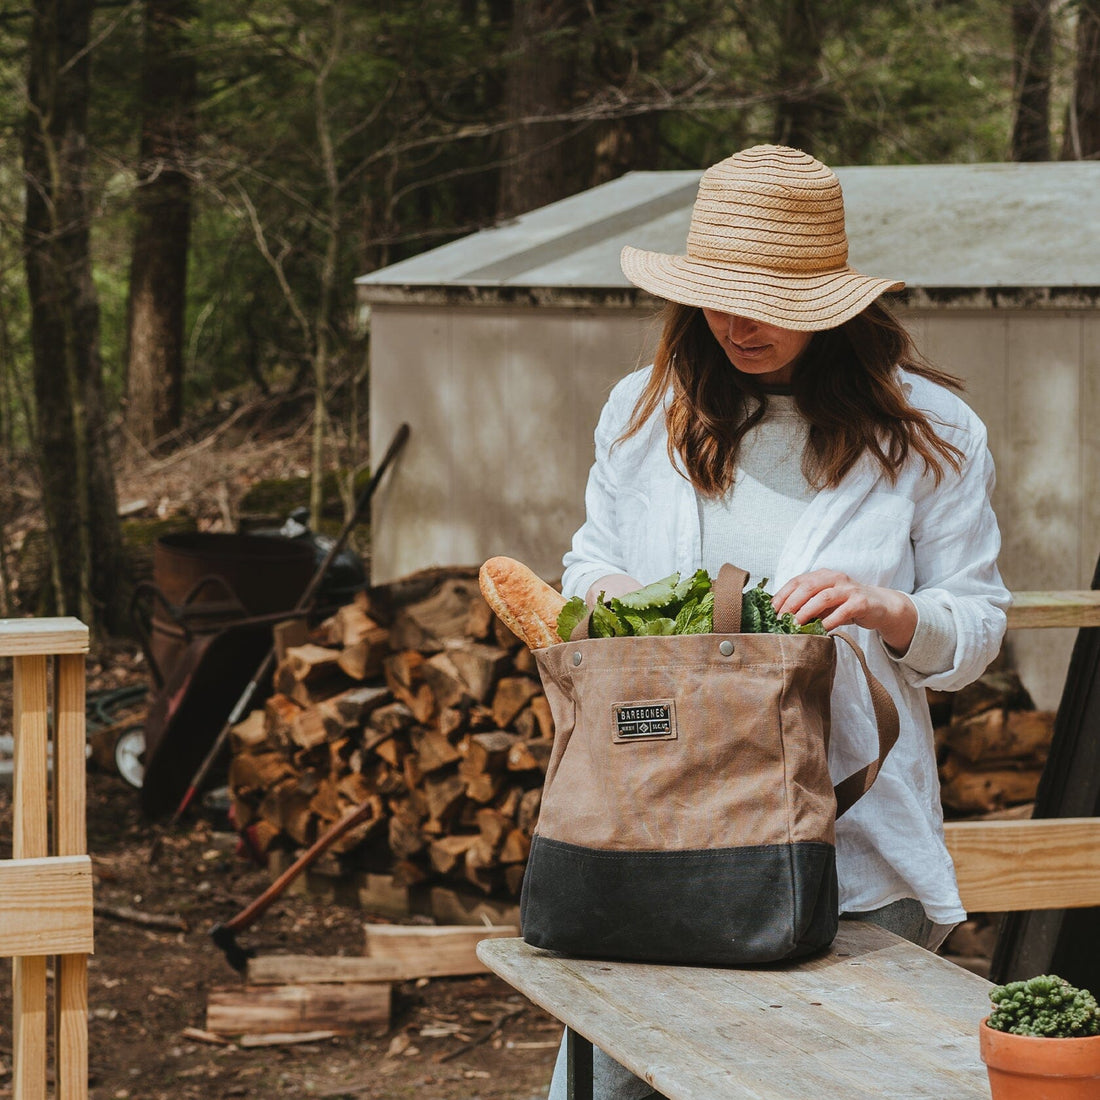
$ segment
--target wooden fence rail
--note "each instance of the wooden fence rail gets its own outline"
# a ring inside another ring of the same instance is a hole
[[[88,1091],[87,956],[93,949],[92,866],[86,848],[85,735],[85,657],[88,647],[88,628],[76,618],[0,620],[0,657],[11,657],[13,682],[12,729],[15,746],[12,859],[0,861],[0,956],[13,958],[13,1100],[44,1100],[47,1095],[48,1005],[47,963],[53,957],[54,990],[53,1005],[54,1075],[56,1100],[86,1100]]]

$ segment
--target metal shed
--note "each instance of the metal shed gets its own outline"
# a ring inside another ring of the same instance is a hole
[[[617,266],[622,244],[682,252],[699,172],[637,172],[358,279],[359,299],[371,311],[371,444],[379,452],[399,422],[408,420],[413,433],[394,477],[375,503],[371,579],[377,584],[431,565],[475,564],[497,553],[520,558],[549,579],[560,575],[562,555],[583,516],[583,489],[592,454],[592,431],[605,395],[616,379],[648,359],[659,302],[628,284]],[[998,471],[995,505],[1003,528],[1002,570],[1012,589],[1088,588],[1100,548],[1100,203],[1100,162],[1057,163],[845,167],[837,169],[846,199],[851,263],[866,273],[904,278],[908,289],[892,301],[929,359],[966,380],[967,399],[986,422]],[[1040,707],[1056,707],[1074,632],[1024,632],[1012,638],[1012,659]]]

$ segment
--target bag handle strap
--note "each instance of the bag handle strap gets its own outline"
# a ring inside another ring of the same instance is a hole
[[[713,632],[717,634],[734,634],[741,633],[742,601],[744,588],[749,578],[748,572],[727,562],[721,566],[713,585],[714,601]]]
[[[862,648],[851,638],[839,630],[833,630],[829,636],[836,639],[842,639],[853,651],[865,676],[878,729],[879,747],[878,757],[833,787],[837,804],[837,818],[842,815],[869,790],[879,773],[886,757],[897,741],[900,727],[898,712],[893,700],[882,684],[869,669]]]

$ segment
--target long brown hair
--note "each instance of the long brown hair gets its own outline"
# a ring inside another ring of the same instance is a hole
[[[963,451],[938,435],[928,417],[908,402],[895,369],[901,367],[950,388],[962,390],[961,382],[920,358],[905,327],[877,301],[838,328],[816,333],[793,368],[792,390],[797,410],[809,422],[808,444],[803,459],[803,473],[815,488],[836,487],[865,451],[874,457],[892,483],[911,453],[917,454],[938,483],[946,465],[959,471]],[[665,410],[670,459],[679,455],[696,489],[707,496],[720,496],[731,487],[736,472],[739,447],[746,433],[764,418],[768,393],[755,377],[735,369],[711,332],[702,309],[669,303],[651,375],[636,404],[622,439],[631,437],[673,395]]]

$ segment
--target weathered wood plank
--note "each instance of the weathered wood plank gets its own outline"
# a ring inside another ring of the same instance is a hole
[[[254,985],[289,984],[314,984],[404,980],[404,971],[400,964],[391,960],[357,956],[266,955],[252,958],[247,963],[247,981]]]
[[[14,1096],[21,1100],[46,1100],[47,1089],[47,960],[44,956],[14,958],[12,967],[14,1019],[13,1032]]]
[[[57,1096],[63,1100],[84,1100],[88,1094],[88,956],[84,954],[60,955],[56,961],[58,977],[55,1010],[55,1034],[57,1038],[56,1062],[58,1087]]]
[[[12,853],[15,860],[48,856],[48,782],[47,759],[48,727],[47,660],[44,654],[21,654],[13,660],[13,723],[15,747],[13,844]]]
[[[70,617],[48,618],[0,619],[0,656],[16,656],[32,654],[86,653],[88,649],[88,628],[78,619]]]
[[[403,978],[455,976],[484,973],[487,969],[476,953],[477,944],[485,939],[515,937],[519,930],[514,926],[441,925],[433,926],[369,924],[365,926],[367,956],[392,963],[403,971]]]
[[[0,861],[0,957],[90,953],[93,949],[93,894],[91,861],[89,855]]]
[[[1080,590],[1076,591],[1022,591],[1012,593],[1012,604],[1007,611],[1008,629],[1071,627],[1076,628],[1100,626],[1100,591]]]
[[[1028,909],[1059,909],[1100,905],[1100,818],[1064,818],[1058,819],[971,821],[948,822],[945,826],[946,842],[955,864],[963,905],[970,912],[1001,912]]]
[[[987,1076],[978,1051],[977,1024],[988,1011],[988,982],[865,922],[844,922],[831,951],[802,963],[755,969],[721,969],[617,963],[555,957],[510,938],[481,943],[478,957],[521,992],[609,1052],[671,1100],[712,1100],[716,1096],[771,1100],[800,1100],[807,1096],[842,1096],[849,1100],[870,1100],[883,1097],[988,1098]]]
[[[211,990],[208,997],[206,1029],[216,1034],[226,1035],[311,1032],[325,1029],[345,1035],[364,1025],[389,1022],[392,986],[387,982],[366,983],[247,986]]]
[[[54,854],[60,857],[81,857],[87,861],[85,756],[86,740],[86,697],[85,658],[83,654],[61,654],[56,659],[53,810],[54,816]],[[57,1095],[64,1100],[85,1100],[88,1093],[88,959],[85,953],[63,953],[55,959],[54,1029]],[[84,905],[88,932],[88,944],[82,951],[92,952],[92,883],[90,875],[80,904]]]
[[[86,788],[85,775],[86,731],[85,710],[86,706],[85,661],[83,655],[66,655],[58,656],[57,669],[55,753],[54,816],[55,839],[54,854],[61,856],[80,855],[86,853]]]

